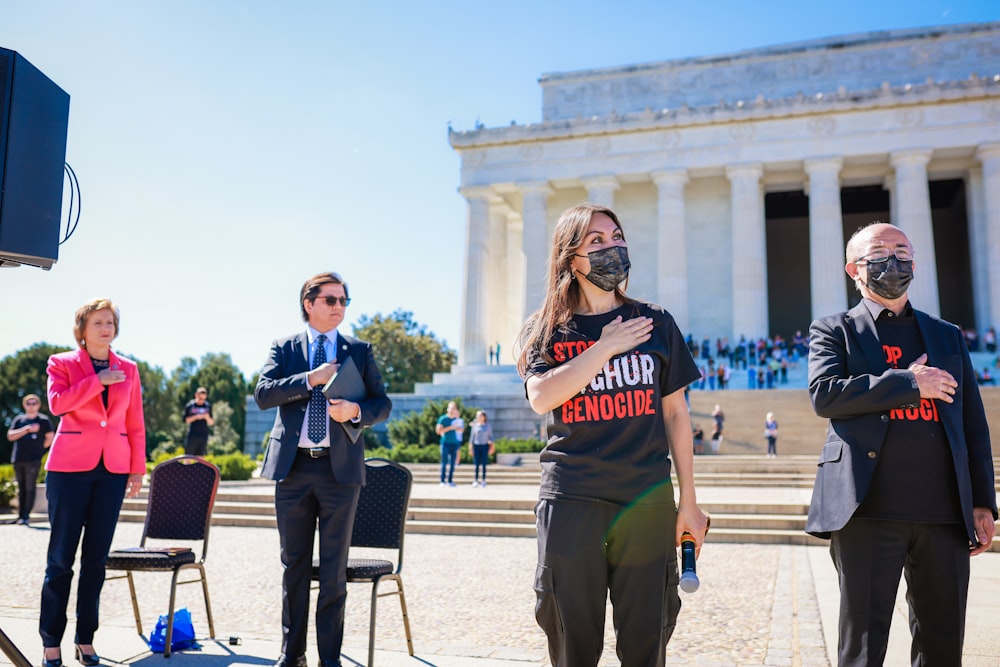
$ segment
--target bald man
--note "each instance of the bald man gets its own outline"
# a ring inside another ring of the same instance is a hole
[[[810,328],[809,389],[815,413],[831,421],[820,459],[806,529],[808,533],[831,540],[831,554],[840,581],[839,665],[883,665],[896,592],[902,572],[907,580],[913,665],[948,667],[961,664],[971,557],[988,549],[994,537],[997,506],[989,431],[973,367],[959,328],[911,307],[906,291],[914,278],[914,249],[904,231],[890,224],[875,223],[858,230],[847,243],[845,268],[861,295],[861,302],[849,311],[815,320]]]

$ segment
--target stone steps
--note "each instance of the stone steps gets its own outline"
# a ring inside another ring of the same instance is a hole
[[[782,497],[807,498],[801,490],[812,486],[816,459],[811,456],[793,456],[771,459],[754,456],[696,456],[696,483],[699,488],[719,487],[722,494],[705,492],[702,496],[722,498],[715,502],[702,498],[700,506],[713,517],[708,542],[727,542],[822,545],[827,543],[803,532],[809,504],[801,500],[783,502]],[[488,489],[471,490],[474,468],[467,464],[460,465],[455,474],[456,489],[438,489],[439,466],[435,464],[411,464],[416,486],[410,502],[407,533],[488,536],[535,537],[535,527],[533,511],[540,474],[536,455],[526,455],[525,465],[516,467],[490,466]],[[222,483],[213,515],[213,525],[266,527],[274,528],[273,484],[262,479],[238,483]],[[138,499],[126,499],[120,520],[139,522],[145,520],[145,490]],[[1000,551],[999,541],[994,544],[993,551]],[[725,488],[732,488],[736,491],[728,494]]]

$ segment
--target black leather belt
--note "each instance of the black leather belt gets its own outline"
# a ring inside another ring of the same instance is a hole
[[[298,454],[311,458],[316,459],[327,457],[329,456],[329,447],[320,447],[308,448],[300,447],[298,450]]]

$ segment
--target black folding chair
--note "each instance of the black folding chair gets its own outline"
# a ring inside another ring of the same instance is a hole
[[[367,665],[371,667],[374,658],[377,603],[379,597],[399,595],[408,653],[413,656],[414,652],[401,574],[405,525],[412,482],[412,473],[405,467],[393,461],[380,458],[370,458],[365,460],[366,472],[366,484],[361,490],[353,527],[351,547],[395,550],[395,561],[369,558],[349,558],[347,566],[347,582],[372,583],[368,657]],[[396,581],[396,590],[379,594],[379,583],[390,580]],[[318,561],[313,562],[313,580],[318,580]]]
[[[166,632],[164,657],[170,657],[177,585],[201,582],[209,628],[209,638],[215,638],[214,627],[204,565],[207,554],[210,522],[221,473],[216,466],[200,457],[185,455],[162,462],[154,468],[151,474],[145,525],[139,547],[112,551],[107,562],[106,570],[125,572],[107,579],[128,578],[135,621],[139,635],[144,636],[132,572],[168,572],[172,574]],[[193,549],[176,544],[177,541],[201,541],[200,560]],[[199,577],[178,582],[180,572],[187,569],[197,570]],[[161,546],[163,540],[172,542]],[[153,545],[146,540],[155,540]]]

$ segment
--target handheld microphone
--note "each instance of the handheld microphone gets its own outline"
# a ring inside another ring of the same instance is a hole
[[[683,532],[681,540],[682,564],[682,570],[679,582],[680,589],[687,593],[692,593],[698,590],[700,582],[696,572],[696,542],[692,535],[687,532]]]

